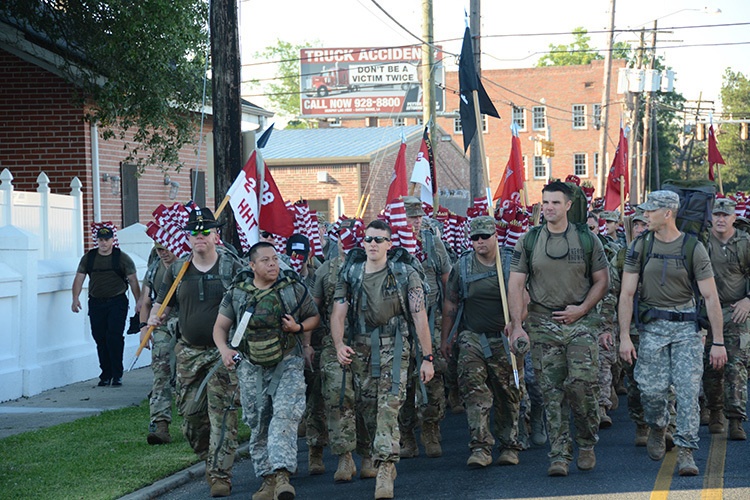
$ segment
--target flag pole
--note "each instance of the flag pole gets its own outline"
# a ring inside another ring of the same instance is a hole
[[[620,219],[622,222],[624,215],[624,205],[625,201],[624,184],[624,175],[620,175],[619,181],[620,183]]]
[[[475,112],[477,144],[479,145],[479,150],[480,166],[483,173],[486,195],[488,206],[488,213],[494,213],[489,176],[486,167],[484,144],[482,133],[482,120],[479,101],[478,90],[472,90],[473,104]],[[510,323],[507,295],[505,284],[499,247],[496,248],[495,264],[497,272],[503,310],[504,321],[506,325]],[[519,388],[519,374],[515,355],[512,351],[508,353],[511,361],[514,377],[514,381],[517,388]]]
[[[719,184],[719,190],[722,195],[724,194],[723,185],[722,186],[721,172],[720,165],[718,162],[716,165],[718,182]]]

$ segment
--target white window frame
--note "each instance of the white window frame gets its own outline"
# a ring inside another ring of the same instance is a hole
[[[462,134],[463,130],[461,122],[460,116],[458,116],[453,119],[453,124],[454,134]],[[482,133],[488,133],[488,121],[486,115],[482,114]],[[423,119],[419,118],[417,120],[418,124],[422,124]],[[454,111],[458,114],[459,110]]]
[[[406,118],[404,117],[398,117],[393,119],[393,125],[396,126],[406,126]]]
[[[524,169],[525,179],[525,180],[529,180],[528,155],[522,155],[522,161]]]
[[[533,179],[548,179],[547,164],[544,157],[540,156],[534,156],[533,159],[534,163],[533,168]],[[538,175],[537,167],[543,169],[543,175]]]
[[[574,153],[573,158],[573,174],[579,177],[589,177],[588,170],[587,153]],[[583,160],[583,170],[582,172],[578,170],[579,165],[578,160],[582,158]]]
[[[546,115],[545,106],[533,106],[532,109],[532,130],[546,130]]]
[[[342,123],[340,118],[333,118],[329,119],[329,127],[334,128],[341,127],[342,125]]]
[[[601,127],[602,123],[601,124],[602,116],[602,108],[601,104],[592,104],[592,122],[593,126],[597,131]]]
[[[578,130],[584,130],[587,128],[586,111],[586,104],[572,104],[572,111],[573,129]]]
[[[521,107],[515,107],[515,105],[512,109],[512,121],[517,124],[519,131],[526,131],[526,124],[525,109]]]

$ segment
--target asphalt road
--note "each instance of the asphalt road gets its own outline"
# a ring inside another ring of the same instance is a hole
[[[469,470],[465,464],[468,454],[468,433],[465,415],[448,415],[442,424],[444,456],[432,459],[425,457],[424,452],[417,458],[403,460],[397,465],[398,475],[395,484],[396,498],[409,499],[581,498],[632,499],[750,499],[750,447],[747,441],[727,441],[726,436],[710,435],[706,426],[700,429],[701,447],[694,455],[701,474],[696,477],[678,477],[674,472],[676,450],[667,454],[664,462],[654,462],[647,457],[646,448],[637,448],[633,445],[634,425],[628,420],[625,397],[621,396],[619,409],[612,414],[614,426],[600,432],[600,443],[596,446],[597,466],[593,471],[579,471],[573,463],[567,478],[551,478],[546,475],[548,447],[535,447],[520,453],[520,465],[500,467],[495,465],[479,470]],[[345,484],[334,484],[333,477],[338,460],[327,448],[324,455],[326,474],[311,477],[307,473],[307,449],[304,439],[299,439],[299,471],[292,479],[299,499],[347,500],[373,498],[375,480],[356,480]],[[250,498],[262,481],[255,477],[249,458],[235,463],[232,498]],[[203,499],[208,497],[208,486],[201,477],[157,498],[167,500]],[[745,429],[750,432],[750,426],[746,422]]]

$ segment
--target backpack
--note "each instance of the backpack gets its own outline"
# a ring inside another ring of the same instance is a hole
[[[229,288],[233,283],[235,279],[235,275],[234,268],[238,265],[245,268],[245,263],[234,253],[222,246],[217,246],[216,250],[219,256],[219,270],[218,275],[210,274],[204,274],[199,277],[205,280],[211,280],[220,279],[225,290]],[[173,264],[170,268],[172,272],[173,279],[176,279],[178,273],[184,263],[184,260],[179,260],[180,265]],[[190,279],[186,274],[183,278],[175,291],[176,296],[183,280]]]
[[[588,207],[588,201],[582,188],[578,185],[572,182],[568,182],[564,183],[572,190],[571,202],[572,202],[571,206],[567,213],[568,221],[575,224],[582,223],[585,225],[587,221]]]
[[[696,236],[707,247],[712,220],[712,211],[716,195],[716,186],[714,182],[705,180],[690,181],[670,180],[662,183],[661,189],[678,193],[680,200],[680,205],[676,215],[676,226],[681,232]]]
[[[86,265],[86,274],[90,277],[92,272],[103,272],[114,271],[126,284],[128,283],[127,278],[120,265],[120,261],[121,251],[117,246],[112,249],[110,264],[111,262],[111,267],[108,269],[94,269],[93,266],[98,250],[97,248],[93,248],[87,252]]]
[[[595,236],[590,230],[584,219],[583,223],[573,223],[579,237],[580,243],[585,255],[585,261],[586,269],[585,276],[592,282],[591,270]],[[526,257],[526,261],[529,268],[527,275],[527,285],[532,275],[531,268],[534,248],[544,224],[538,226],[534,226],[530,228],[523,242],[523,249]]]

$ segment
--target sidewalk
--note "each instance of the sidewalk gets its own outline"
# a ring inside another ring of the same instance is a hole
[[[0,439],[17,434],[48,427],[85,417],[98,414],[104,411],[138,405],[147,397],[152,385],[153,374],[149,366],[124,373],[122,387],[97,387],[98,378],[72,384],[47,391],[31,397],[0,403]]]

